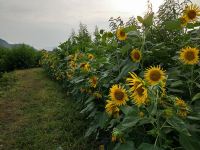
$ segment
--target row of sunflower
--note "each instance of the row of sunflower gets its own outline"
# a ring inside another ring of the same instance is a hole
[[[182,11],[176,10],[181,13],[172,20],[159,24],[157,16],[151,12],[146,14],[144,18],[139,16],[133,19],[131,23],[124,24],[119,18],[111,21],[111,26],[116,30],[108,31],[100,30],[96,36],[97,41],[91,41],[91,43],[83,48],[84,43],[81,43],[81,49],[76,41],[72,45],[70,37],[64,46],[60,47],[52,52],[44,52],[41,63],[51,77],[61,83],[68,93],[72,95],[82,108],[81,113],[87,114],[90,125],[85,136],[96,135],[96,141],[100,145],[100,149],[130,150],[135,149],[143,150],[150,149],[198,149],[200,146],[199,138],[200,108],[200,77],[199,44],[200,34],[198,18],[200,15],[200,7],[195,4],[186,4]],[[162,34],[167,36],[163,39]]]

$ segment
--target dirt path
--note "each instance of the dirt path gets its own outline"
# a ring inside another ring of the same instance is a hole
[[[38,150],[49,150],[62,149],[66,150],[91,149],[91,147],[88,142],[84,137],[85,128],[87,126],[83,119],[84,117],[80,115],[75,102],[69,99],[66,99],[66,95],[64,91],[54,82],[47,78],[45,74],[41,68],[32,69],[16,71],[13,73],[15,75],[17,80],[14,86],[8,89],[3,91],[3,95],[0,96],[0,150],[10,150],[17,149],[21,150],[24,149],[31,150],[29,149]]]

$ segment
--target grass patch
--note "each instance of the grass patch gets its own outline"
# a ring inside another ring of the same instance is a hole
[[[16,84],[8,89],[3,91],[4,94],[0,96],[0,142],[0,149],[8,150],[11,149],[47,149],[52,150],[60,148],[70,150],[84,150],[93,149],[91,143],[89,143],[89,139],[84,138],[84,134],[87,127],[87,122],[85,122],[84,116],[80,114],[77,106],[74,100],[69,99],[71,98],[66,99],[66,95],[59,85],[48,79],[42,69],[38,68],[37,69],[21,70],[11,74],[16,77]]]

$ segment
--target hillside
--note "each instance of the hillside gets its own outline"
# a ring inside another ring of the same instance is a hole
[[[2,47],[11,48],[12,46],[12,44],[10,44],[6,41],[2,39],[0,39],[0,47]]]
[[[18,46],[23,44],[11,44],[4,40],[0,38],[0,47],[11,48],[15,46]]]

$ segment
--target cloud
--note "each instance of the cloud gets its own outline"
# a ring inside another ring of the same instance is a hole
[[[133,15],[140,15],[145,12],[146,0],[140,0],[140,3],[133,0],[92,0],[30,0],[0,0],[0,37],[5,39],[13,43],[20,43],[24,42],[32,45],[38,48],[43,48],[48,47],[57,46],[60,42],[65,41],[70,34],[73,27],[77,31],[80,22],[87,24],[90,32],[94,31],[95,25],[97,25],[101,28],[105,28],[108,29],[109,23],[108,21],[111,16],[116,17],[120,16],[126,20]],[[154,10],[157,10],[158,6],[161,4],[162,0],[151,0],[153,3]]]

